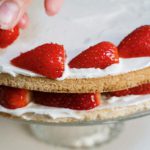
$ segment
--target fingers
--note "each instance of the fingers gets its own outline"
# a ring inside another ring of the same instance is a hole
[[[27,14],[25,12],[27,8],[28,5],[30,4],[31,0],[0,0],[0,28],[5,29],[9,29],[15,26],[15,25],[19,23],[19,25],[21,28],[25,28],[28,25],[29,21]],[[52,16],[56,14],[60,9],[62,5],[64,0],[45,0],[45,8],[48,15]]]
[[[21,19],[23,15],[24,15],[28,5],[30,4],[31,0],[0,0],[0,27],[4,29],[9,29],[15,26]]]
[[[53,3],[52,0],[46,0],[45,3],[46,8],[45,6],[46,9],[47,7],[48,14],[51,15],[53,15],[57,13],[60,9],[63,2],[63,0],[60,1],[60,0],[53,0]],[[19,22],[19,24],[20,28],[24,29],[28,26],[29,22],[29,18],[27,14],[28,13],[25,13]],[[56,3],[57,8],[54,9],[56,10],[52,9],[52,4],[55,5],[53,4],[57,1],[57,5]],[[59,8],[58,6],[59,4]],[[49,13],[50,11],[50,14]]]
[[[46,13],[51,16],[52,16],[58,13],[61,8],[62,4],[63,4],[64,0],[45,0],[45,5]]]

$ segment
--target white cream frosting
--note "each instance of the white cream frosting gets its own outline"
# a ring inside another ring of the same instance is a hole
[[[25,114],[26,113],[33,113],[41,115],[47,115],[52,118],[54,119],[61,118],[75,118],[80,120],[82,116],[83,113],[90,111],[98,110],[107,109],[112,109],[118,107],[122,107],[136,105],[140,104],[144,102],[150,101],[150,94],[146,95],[134,95],[119,97],[113,97],[109,99],[103,101],[103,103],[99,106],[91,110],[85,111],[81,111],[69,109],[63,108],[48,107],[31,103],[27,106],[26,107],[14,110],[3,108],[5,107],[0,106],[0,112],[3,112],[17,116],[21,116]]]
[[[44,43],[49,42],[59,43],[64,45],[68,56],[68,61],[69,61],[83,50],[90,46],[95,44],[101,41],[112,41],[117,45],[127,34],[137,27],[144,24],[150,24],[149,18],[150,10],[150,1],[148,0],[140,1],[142,0],[106,0],[76,0],[74,1],[66,0],[64,6],[62,10],[58,15],[54,17],[50,17],[46,16],[42,7],[42,0],[35,0],[30,10],[30,25],[27,30],[23,31],[20,35],[19,39],[13,44],[6,49],[0,51],[0,72],[5,72],[15,76],[18,74],[21,74],[29,76],[42,76],[32,72],[22,69],[15,67],[10,64],[10,60],[18,55]],[[69,78],[87,78],[100,77],[108,75],[113,75],[127,72],[144,68],[150,66],[150,57],[141,58],[121,59],[119,64],[115,64],[110,66],[105,69],[96,69],[92,68],[88,69],[66,69],[62,78],[60,79]]]

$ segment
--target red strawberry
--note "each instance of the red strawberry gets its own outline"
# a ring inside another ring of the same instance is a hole
[[[150,83],[146,84],[145,84],[135,87],[124,90],[117,91],[113,92],[109,92],[108,95],[120,97],[120,96],[133,95],[139,95],[150,94]]]
[[[48,77],[49,78],[55,79],[61,77],[64,71],[65,61],[65,51],[62,45],[54,44],[50,43],[52,44],[47,43],[32,50],[22,54],[19,56],[11,60],[11,63],[16,66],[21,68],[29,70],[34,72]]]
[[[0,29],[0,48],[5,48],[11,44],[16,40],[19,35],[19,27],[17,26],[12,29],[8,30],[6,30]]]
[[[109,42],[101,42],[94,46],[90,47],[86,50],[81,53],[73,59],[71,61],[69,64],[70,68],[99,68],[103,69],[111,65],[111,64],[118,63],[119,61],[118,53],[117,49],[115,45]]]
[[[96,93],[97,94],[71,94],[55,93],[50,93],[38,92],[34,92],[33,95],[35,103],[36,103],[47,106],[56,107],[68,108],[72,109],[81,110],[86,110],[91,109],[99,105],[100,105],[100,94]]]
[[[150,25],[144,25],[146,26],[142,26],[138,28],[131,33],[126,37],[123,40],[119,45],[118,48],[120,57],[127,58],[137,57],[141,57],[150,56]]]
[[[28,90],[15,88],[2,86],[0,88],[0,104],[5,107],[9,109],[15,109],[20,108],[25,106],[29,103],[30,95]]]

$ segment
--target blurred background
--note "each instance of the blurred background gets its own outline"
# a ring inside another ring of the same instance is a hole
[[[0,149],[3,150],[69,150],[69,149],[51,146],[41,141],[36,139],[32,134],[29,129],[29,127],[27,124],[23,124],[19,122],[2,119],[0,119]],[[124,127],[122,131],[118,137],[109,143],[104,145],[100,148],[95,148],[92,150],[100,150],[98,149],[107,150],[134,150],[150,150],[150,145],[149,141],[150,137],[150,118],[149,116],[141,118],[125,122]]]

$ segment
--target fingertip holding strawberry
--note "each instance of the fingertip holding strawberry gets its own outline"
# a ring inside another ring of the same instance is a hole
[[[20,30],[18,25],[13,28],[14,29],[6,30],[0,29],[0,48],[5,48],[11,45],[18,37],[20,32],[18,31]]]

